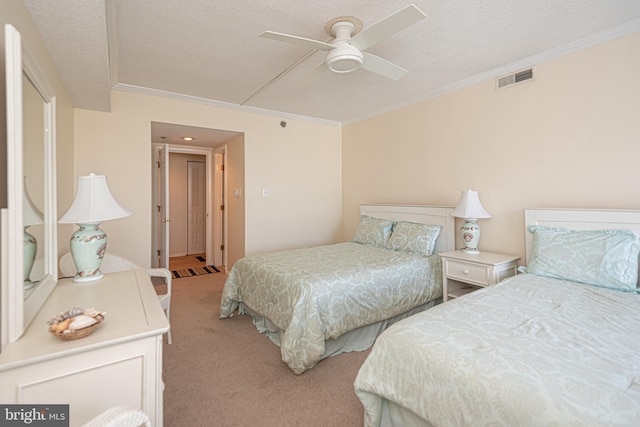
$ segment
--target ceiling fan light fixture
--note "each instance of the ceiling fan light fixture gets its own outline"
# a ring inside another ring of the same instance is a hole
[[[352,45],[346,44],[345,45],[328,52],[326,56],[326,64],[330,70],[336,73],[348,73],[354,71],[362,66],[364,57],[361,51]]]

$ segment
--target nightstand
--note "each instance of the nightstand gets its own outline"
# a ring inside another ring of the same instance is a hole
[[[443,266],[442,270],[443,276],[443,301],[461,296],[483,287],[493,285],[508,277],[515,275],[520,257],[487,252],[472,254],[459,250],[439,254],[442,259]]]

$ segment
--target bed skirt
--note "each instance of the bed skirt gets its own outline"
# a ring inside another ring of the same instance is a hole
[[[389,319],[355,329],[346,333],[335,339],[330,339],[325,341],[325,351],[320,360],[346,352],[363,351],[371,347],[379,335],[386,329],[393,324],[405,318],[426,310],[442,302],[442,298],[437,298],[406,312]],[[240,301],[238,309],[238,314],[248,314],[253,318],[253,323],[258,331],[266,335],[276,345],[280,346],[280,339],[283,331],[279,329],[266,317],[254,312],[248,307]]]
[[[403,407],[392,401],[387,400],[381,397],[381,415],[379,427],[432,427],[432,424],[422,418],[410,410]]]

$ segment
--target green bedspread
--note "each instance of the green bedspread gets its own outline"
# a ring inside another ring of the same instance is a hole
[[[334,339],[354,329],[388,319],[442,296],[440,256],[423,257],[413,254],[350,242],[331,245],[269,253],[245,257],[234,264],[226,281],[221,298],[220,318],[231,317],[241,302],[253,312],[266,317],[282,331],[281,344],[282,359],[297,375],[313,366],[324,354],[325,340]]]
[[[474,292],[397,323],[380,335],[356,377],[354,388],[365,409],[365,427],[387,425],[385,409],[390,401],[420,417],[423,425],[444,426],[640,426],[640,295],[529,274],[519,274],[500,283]]]

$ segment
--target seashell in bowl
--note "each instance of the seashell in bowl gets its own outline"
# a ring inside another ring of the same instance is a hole
[[[78,307],[73,308],[61,313],[47,322],[49,326],[49,332],[54,335],[64,340],[71,340],[85,337],[89,335],[101,324],[105,317],[106,313],[97,310],[93,308],[85,309]]]

